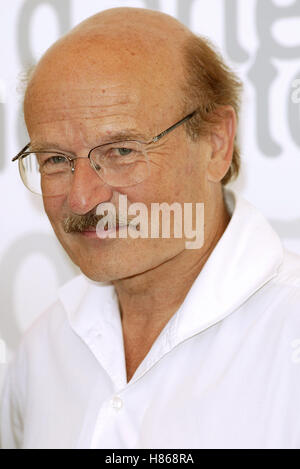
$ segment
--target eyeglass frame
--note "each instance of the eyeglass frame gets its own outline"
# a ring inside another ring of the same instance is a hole
[[[160,140],[160,139],[174,130],[185,122],[189,120],[196,114],[197,110],[195,110],[168,128],[157,135],[147,142],[135,141],[139,143],[148,145],[152,143],[155,143]],[[30,151],[26,152],[26,150],[30,147],[31,143],[30,141],[11,161],[13,162],[32,153],[36,153],[34,151]],[[85,157],[71,157],[63,152],[58,151],[52,152],[56,154],[65,157],[70,162],[71,172],[74,172],[75,168],[74,167],[74,160],[82,158],[87,158]],[[93,150],[100,147],[121,142],[132,141],[136,140],[130,140],[122,140],[110,142],[105,143],[92,148],[89,152],[87,156],[89,160],[91,167],[94,169],[90,156]],[[39,153],[45,153],[49,152],[49,150],[39,150]]]

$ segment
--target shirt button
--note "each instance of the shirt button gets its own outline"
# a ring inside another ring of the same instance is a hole
[[[116,396],[112,398],[111,402],[111,406],[116,410],[120,410],[122,408],[123,404],[123,402],[121,398],[117,396]]]

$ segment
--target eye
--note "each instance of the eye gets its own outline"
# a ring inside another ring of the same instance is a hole
[[[49,158],[48,157],[44,164],[51,164],[55,165],[63,163],[66,163],[66,159],[65,157],[56,155],[57,156],[53,156]]]
[[[121,156],[125,156],[130,154],[133,150],[129,148],[117,148],[118,151]]]
[[[62,155],[56,154],[46,153],[42,153],[37,155],[40,169],[43,174],[55,174],[59,172],[63,172],[68,171],[70,167],[68,159]]]

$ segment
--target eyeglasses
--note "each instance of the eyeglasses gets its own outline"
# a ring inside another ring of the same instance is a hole
[[[143,142],[132,140],[119,141],[103,144],[91,149],[88,154],[90,164],[102,181],[111,186],[116,187],[128,187],[142,182],[150,175],[150,167],[147,152],[147,146],[156,142],[179,126],[193,117],[196,111],[194,111],[164,131],[147,142]],[[71,185],[72,174],[75,170],[75,160],[87,157],[78,157],[70,156],[64,153],[50,150],[27,151],[32,143],[28,143],[11,161],[18,160],[20,176],[26,187],[33,193],[45,196],[54,196],[63,195],[67,193]]]

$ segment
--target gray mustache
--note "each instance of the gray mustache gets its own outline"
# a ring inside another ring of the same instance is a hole
[[[106,215],[97,215],[93,212],[82,215],[71,215],[67,217],[63,220],[63,228],[66,233],[81,232],[85,231],[89,228],[95,228],[100,220],[104,217],[108,219],[112,227],[127,225],[133,217],[128,216],[126,221],[125,217],[121,217],[116,214],[116,217],[109,213]]]

